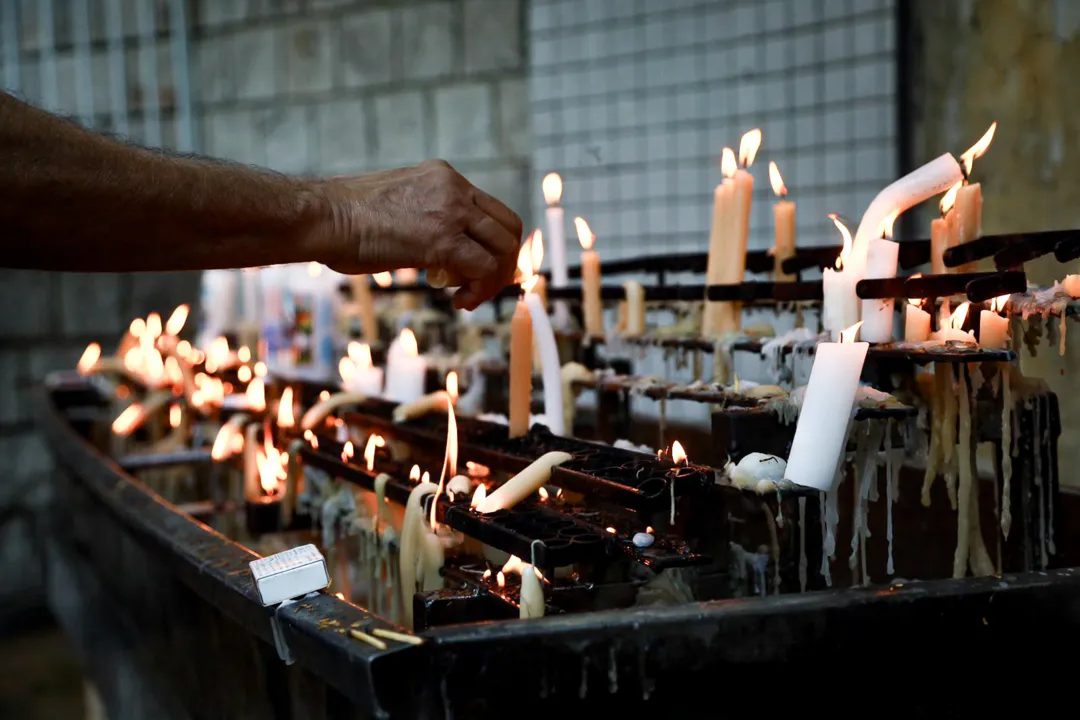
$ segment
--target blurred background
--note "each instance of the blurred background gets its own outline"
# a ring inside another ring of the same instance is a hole
[[[1080,2],[1069,0],[277,0],[0,0],[0,85],[27,101],[140,144],[223,157],[288,173],[352,174],[440,157],[522,214],[529,228],[542,218],[541,178],[551,170],[563,174],[563,206],[589,219],[604,258],[706,249],[713,188],[720,179],[719,152],[754,126],[763,129],[750,248],[771,246],[771,195],[765,167],[775,160],[798,207],[798,243],[804,245],[837,243],[826,212],[857,218],[882,185],[939,154],[965,150],[996,120],[997,140],[975,170],[985,195],[985,233],[1080,227],[1080,121],[1071,106],[1080,95],[1071,71],[1080,66]],[[0,627],[22,626],[39,613],[44,570],[35,540],[35,514],[42,506],[50,460],[33,431],[33,388],[49,370],[72,367],[89,340],[113,344],[132,317],[198,299],[199,277],[191,274],[82,275],[0,270],[0,570]],[[1064,369],[1077,355],[1025,358],[1025,372],[1045,376],[1060,394],[1066,432],[1080,428],[1080,410],[1070,401]],[[935,205],[902,217],[900,238],[926,237]],[[1033,262],[1028,278],[1047,283],[1063,270]],[[1080,451],[1062,447],[1062,468],[1080,462]],[[0,716],[34,717],[5,711],[6,691],[0,686]],[[25,681],[14,688],[33,695]]]

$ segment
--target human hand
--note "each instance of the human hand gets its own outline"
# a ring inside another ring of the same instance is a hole
[[[462,281],[452,300],[456,308],[473,309],[512,282],[522,238],[522,221],[510,208],[471,184],[444,161],[433,160],[417,166],[350,177],[321,180],[314,185],[326,218],[314,232],[318,259],[337,271],[350,274],[373,273],[410,267],[430,270]]]

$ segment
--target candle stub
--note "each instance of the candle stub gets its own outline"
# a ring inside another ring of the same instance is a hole
[[[329,578],[324,557],[313,544],[307,544],[250,562],[249,566],[261,603],[265,606],[275,605],[289,599],[302,596],[327,587],[329,583]]]

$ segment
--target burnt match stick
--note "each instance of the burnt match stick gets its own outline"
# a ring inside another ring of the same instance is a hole
[[[402,643],[416,646],[424,643],[424,639],[418,636],[401,633],[381,628],[376,628],[372,630],[372,635]]]
[[[388,646],[385,642],[362,631],[354,629],[350,629],[349,634],[354,638],[370,645],[379,650],[387,650]]]

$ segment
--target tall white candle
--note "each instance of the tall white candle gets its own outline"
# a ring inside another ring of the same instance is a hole
[[[852,248],[852,239],[849,231],[834,213],[829,216],[841,233],[843,240],[843,248],[836,262],[836,269],[824,268],[823,275],[822,325],[834,342],[838,340],[842,330],[858,322],[859,304],[855,289],[857,278],[849,269],[848,262]]]
[[[645,293],[644,288],[639,282],[630,280],[624,283],[624,287],[626,314],[626,324],[623,330],[624,335],[630,337],[644,335],[646,323],[645,302]]]
[[[521,584],[519,604],[519,617],[523,619],[543,617],[546,611],[542,584],[539,572],[530,564],[524,564],[521,570]]]
[[[827,492],[834,490],[834,483],[838,476],[836,471],[845,450],[845,444],[864,362],[869,346],[867,342],[854,342],[854,338],[859,329],[859,323],[842,331],[839,343],[820,343],[817,347],[813,366],[804,397],[784,477],[795,484]]]
[[[883,221],[894,212],[903,212],[933,196],[944,192],[963,178],[960,165],[951,154],[946,153],[896,181],[880,191],[864,213],[856,233],[849,265],[856,276],[863,277],[870,242],[877,238]]]
[[[562,176],[553,172],[546,175],[542,182],[542,189],[547,206],[545,215],[548,245],[551,261],[551,285],[556,288],[564,288],[568,286],[567,258],[565,228],[565,214],[563,208],[559,206],[563,189]],[[555,301],[555,316],[560,327],[565,327],[569,318],[569,313],[565,301]]]
[[[545,415],[550,431],[556,435],[566,435],[566,430],[564,422],[563,401],[560,376],[561,368],[557,347],[551,322],[543,307],[542,299],[533,292],[527,292],[524,299],[529,310],[533,328],[534,341],[537,345],[541,363],[545,409]]]
[[[405,328],[389,348],[387,354],[386,384],[385,395],[387,399],[399,402],[410,402],[423,396],[426,376],[426,360],[419,355],[415,336],[410,329]]]
[[[862,321],[860,336],[865,342],[886,343],[893,339],[894,321],[894,299],[868,299],[862,301],[861,317]],[[894,278],[897,273],[899,245],[891,240],[893,223],[898,215],[894,214],[887,218],[885,226],[882,230],[882,237],[870,243],[865,277],[875,279]]]

